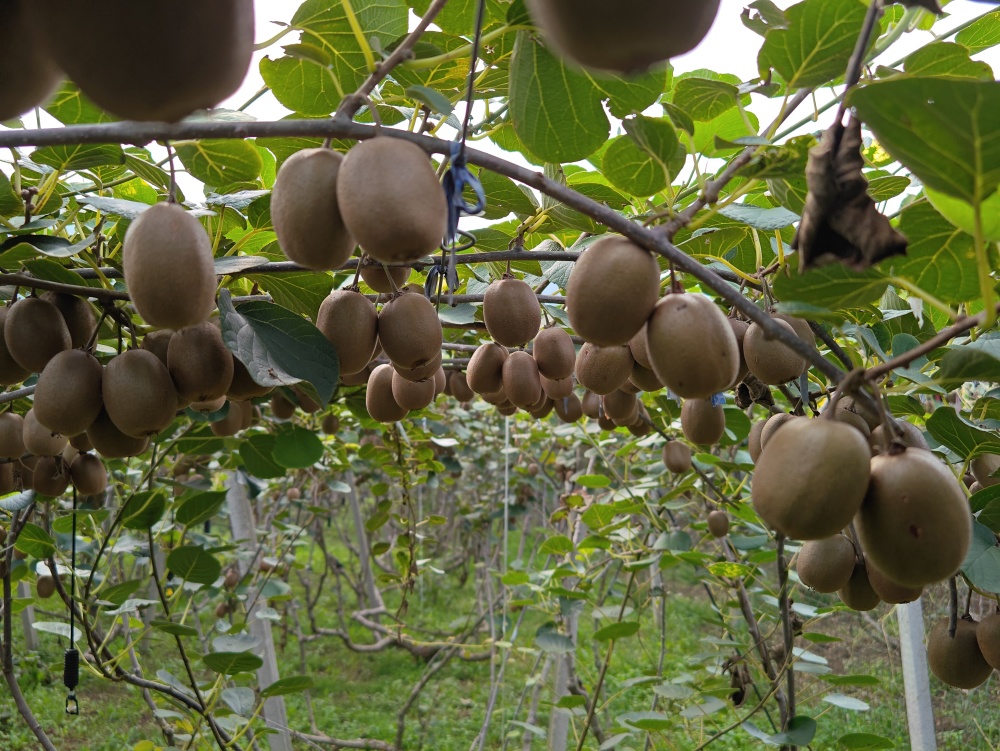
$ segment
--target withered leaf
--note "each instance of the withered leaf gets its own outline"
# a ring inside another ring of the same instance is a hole
[[[906,253],[907,240],[877,209],[874,201],[867,193],[868,183],[862,172],[863,164],[861,122],[853,117],[845,129],[836,124],[825,132],[820,143],[810,151],[806,172],[808,193],[802,218],[793,246],[800,251],[800,271],[804,272],[815,267],[840,262],[856,270],[865,270],[885,258]]]

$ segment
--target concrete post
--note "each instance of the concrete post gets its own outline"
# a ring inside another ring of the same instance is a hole
[[[900,632],[901,654],[904,678],[911,751],[937,751],[934,717],[931,699],[926,651],[924,642],[925,634],[921,599],[912,603],[897,606],[896,611]]]

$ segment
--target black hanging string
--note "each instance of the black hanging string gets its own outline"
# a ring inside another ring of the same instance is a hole
[[[65,706],[66,714],[79,715],[79,708],[75,690],[79,683],[79,653],[75,646],[75,621],[76,563],[77,511],[77,492],[74,486],[72,498],[72,509],[70,595],[70,647],[64,652],[64,659],[63,682],[68,691]],[[53,571],[54,577],[58,573]]]

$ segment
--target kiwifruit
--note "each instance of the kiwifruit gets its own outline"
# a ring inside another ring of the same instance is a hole
[[[862,505],[855,521],[860,541],[872,563],[894,582],[910,587],[918,587],[943,580],[956,572],[965,560],[971,540],[972,517],[963,487],[946,466],[930,452],[914,449],[905,449],[871,458],[871,479]]]
[[[983,489],[983,487],[977,480],[969,488],[969,492],[971,496]]]
[[[274,393],[270,402],[270,408],[274,418],[280,420],[288,420],[293,417],[296,409],[295,405],[282,394],[278,392]]]
[[[977,638],[977,625],[976,621],[959,618],[954,636],[949,635],[949,618],[939,619],[927,637],[927,659],[930,670],[937,678],[947,685],[962,689],[973,689],[985,682],[991,675],[993,668],[986,660],[980,648]]]
[[[858,430],[867,438],[871,441],[871,430],[865,420],[858,414],[852,411],[835,409],[831,415],[832,418],[850,425],[854,427]]]
[[[618,427],[612,420],[602,413],[597,422],[600,429],[603,431],[613,432]]]
[[[40,373],[51,359],[60,352],[70,349],[72,344],[70,334],[62,315],[53,304],[39,298],[30,297],[19,300],[8,308],[4,325],[4,337],[7,348],[11,356],[17,364],[28,371]]]
[[[626,425],[634,421],[638,411],[638,401],[635,396],[619,389],[602,397],[602,405],[604,413],[617,424]]]
[[[572,270],[566,289],[566,310],[573,330],[586,341],[602,347],[625,345],[639,332],[653,311],[659,297],[660,267],[652,254],[624,237],[609,235],[596,241],[582,254]]]
[[[509,276],[491,283],[485,293],[483,307],[484,322],[491,337],[499,344],[510,347],[520,346],[532,341],[539,332],[541,321],[541,310],[533,289],[523,281]]]
[[[222,437],[236,435],[240,430],[244,429],[244,424],[248,422],[247,418],[252,412],[252,407],[247,403],[240,403],[229,401],[229,409],[225,417],[211,423],[210,427],[213,434]],[[246,404],[245,409],[242,405]]]
[[[63,450],[61,455],[67,467],[71,467],[74,460],[82,453],[69,443],[67,443]]]
[[[510,402],[519,408],[527,409],[539,402],[543,392],[536,363],[533,357],[525,351],[514,351],[508,356],[503,365],[503,388]]]
[[[0,332],[5,333],[0,338],[0,384],[7,385],[19,383],[30,375],[30,371],[22,366],[13,358],[7,345],[5,336],[7,316],[10,308],[6,306],[0,306]]]
[[[214,612],[216,617],[220,619],[227,617],[231,611],[230,606],[228,602],[221,602],[217,604]]]
[[[528,0],[527,7],[548,42],[562,54],[584,66],[626,74],[634,74],[694,49],[706,36],[719,10],[720,0],[704,0],[694,3],[683,0],[627,0],[610,4],[602,0]]]
[[[638,408],[638,413],[635,421],[626,427],[633,436],[641,437],[647,435],[652,432],[653,428],[649,420],[648,412],[643,404],[639,401]]]
[[[102,387],[104,407],[107,413],[118,429],[127,435],[137,438],[154,435],[165,429],[175,417],[178,401],[177,391],[167,369],[153,353],[135,348],[112,358],[105,367]]]
[[[327,435],[335,435],[339,430],[341,424],[337,415],[331,413],[324,416],[321,426],[322,431]]]
[[[984,488],[1000,484],[1000,475],[996,475],[1000,469],[1000,455],[994,454],[982,454],[973,458],[970,465],[970,469],[975,478]]]
[[[467,382],[466,374],[460,371],[456,371],[451,373],[449,380],[449,384],[454,398],[461,403],[466,403],[474,400],[475,394]]]
[[[744,351],[744,342],[746,334],[749,328],[749,324],[744,321],[731,317],[727,319],[732,329],[737,341],[740,358],[740,365],[738,373],[732,385],[739,384],[745,379],[749,372]]]
[[[779,313],[772,313],[773,317],[790,325],[797,336],[811,347],[815,348],[816,344],[816,336],[811,327],[808,321],[797,317]]]
[[[872,431],[881,425],[881,415],[867,409],[852,396],[843,396],[836,405],[836,410],[847,410],[855,413],[859,415],[865,420]],[[793,322],[801,319],[788,318],[787,322]],[[798,334],[802,339],[802,333]],[[792,324],[794,329],[794,322]]]
[[[70,478],[78,493],[85,495],[96,495],[105,491],[108,484],[108,476],[103,461],[93,454],[80,452],[69,466]]]
[[[542,403],[540,407],[536,409],[531,409],[530,414],[536,419],[541,420],[548,416],[555,409],[555,402],[552,398],[545,397],[542,401]]]
[[[866,568],[870,584],[883,602],[895,605],[913,602],[920,598],[923,592],[923,587],[907,587],[894,582],[870,562],[866,559]]]
[[[621,388],[631,375],[634,364],[629,347],[625,345],[603,347],[586,342],[578,353],[575,368],[577,379],[581,385],[598,395],[606,395]]]
[[[127,287],[138,314],[150,325],[163,328],[180,329],[207,321],[215,305],[216,280],[211,240],[199,221],[177,204],[166,202],[150,207],[130,226],[123,241],[122,264]]]
[[[23,434],[24,430],[23,419],[20,415],[12,412],[6,412],[0,415],[0,459],[20,459],[25,453]]]
[[[664,446],[662,452],[662,459],[664,464],[669,471],[676,474],[680,474],[690,471],[692,467],[692,456],[691,449],[685,444],[676,440],[670,440]]]
[[[534,337],[533,352],[539,372],[543,377],[556,381],[567,379],[573,375],[576,357],[576,352],[572,339],[565,330],[557,326],[552,326],[543,329]]]
[[[34,395],[33,410],[38,422],[53,432],[68,436],[84,433],[96,418],[103,406],[102,387],[103,369],[99,361],[92,355],[82,350],[74,349],[60,352],[46,365],[38,379]]]
[[[161,329],[149,333],[145,335],[141,343],[140,348],[151,352],[157,356],[165,366],[169,365],[167,359],[168,355],[169,343],[175,332],[173,329]]]
[[[37,464],[39,457],[35,456],[26,456],[14,463],[15,484],[25,490],[29,490],[33,489],[33,472],[34,468]]]
[[[740,356],[736,337],[726,317],[710,299],[702,295],[689,293],[669,294],[657,304],[647,326],[647,346],[651,363],[659,380],[680,397],[706,399],[727,389],[734,381],[739,372]]]
[[[434,378],[435,373],[440,369],[443,361],[442,352],[439,350],[435,356],[429,361],[414,368],[405,368],[401,366],[394,365],[395,372],[402,378],[414,382],[422,381]]]
[[[90,451],[94,448],[86,432],[69,437],[69,445],[78,451],[83,452]]]
[[[55,305],[62,315],[70,332],[72,347],[78,349],[85,348],[89,343],[96,329],[97,320],[93,308],[84,297],[49,291],[39,295],[42,299]]]
[[[496,393],[502,387],[503,367],[508,355],[507,348],[491,341],[480,345],[475,351],[470,360],[467,371],[468,386],[477,394]]]
[[[593,392],[588,390],[583,393],[582,408],[585,415],[589,418],[594,419],[598,419],[602,411],[601,397]]]
[[[28,9],[34,0],[6,0],[0,7],[0,79],[3,83],[0,93],[0,121],[12,119],[45,102],[55,89],[63,74],[44,48],[39,37],[39,29],[32,21]]]
[[[579,421],[583,416],[582,405],[578,396],[574,393],[564,399],[554,400],[554,408],[560,420],[565,423],[574,423]]]
[[[977,641],[984,658],[993,668],[1000,669],[1000,614],[994,613],[983,618],[977,626]]]
[[[341,167],[337,183],[337,196],[345,225],[364,251],[381,263],[404,263],[420,259],[436,251],[442,242],[446,229],[448,208],[444,192],[427,154],[416,144],[395,137],[378,137],[356,144],[348,153]]]
[[[509,402],[504,402],[506,403],[496,405],[496,409],[499,414],[506,416],[512,416],[517,413],[518,407],[514,405]]]
[[[226,588],[231,590],[236,588],[239,584],[241,580],[240,574],[237,568],[234,567],[227,570],[224,579],[224,585]]]
[[[711,535],[716,538],[723,538],[728,534],[730,523],[728,514],[721,510],[712,510],[707,517],[707,523],[708,529]]]
[[[37,578],[36,585],[36,592],[39,598],[48,599],[52,597],[56,590],[56,585],[54,577],[50,575],[41,575]]]
[[[551,399],[559,399],[567,397],[573,391],[574,385],[573,377],[569,377],[559,380],[552,380],[540,375],[541,386],[547,397]]]
[[[61,496],[68,489],[70,478],[70,473],[63,460],[61,455],[55,456],[40,456],[32,472],[32,487],[42,495],[54,498]]]
[[[0,496],[10,494],[16,490],[16,486],[14,476],[13,462],[4,462],[0,464]],[[0,529],[0,547],[3,543],[2,529]]]
[[[881,601],[878,595],[872,587],[863,561],[859,561],[854,564],[854,569],[846,585],[838,590],[837,594],[845,605],[855,611],[870,611],[877,607]]]
[[[291,393],[300,409],[307,414],[315,414],[322,410],[324,405],[313,398],[311,394],[299,385],[293,385],[289,387]]]
[[[644,322],[641,328],[629,341],[629,347],[634,360],[638,365],[647,370],[652,370],[652,364],[649,358],[646,335],[647,323]]]
[[[45,50],[91,100],[118,117],[130,120],[175,122],[200,109],[212,107],[239,89],[250,65],[254,41],[254,5],[252,0],[179,0],[137,3],[132,0],[107,0],[99,15],[71,0],[31,0],[32,17],[44,42]],[[109,65],[109,49],[129,64]]]
[[[38,422],[33,409],[29,409],[24,417],[22,434],[25,449],[28,453],[38,456],[54,456],[61,453],[68,442],[66,437],[52,432],[49,428],[44,427]]]
[[[149,437],[138,438],[126,435],[114,424],[106,411],[102,410],[95,422],[88,428],[87,435],[94,449],[103,457],[107,459],[137,456],[145,451],[149,443]]]
[[[748,438],[748,451],[753,462],[756,463],[762,450],[761,440],[762,434],[766,424],[767,420],[761,420],[752,425]]]
[[[850,539],[840,533],[829,537],[805,542],[797,554],[796,563],[796,570],[802,584],[818,592],[825,593],[833,593],[846,587],[854,574],[857,558],[854,544]]]
[[[413,268],[407,266],[388,266],[367,258],[361,262],[360,275],[363,281],[375,292],[389,294],[404,290]]]
[[[777,338],[770,336],[758,323],[752,323],[747,330],[743,342],[743,354],[749,371],[765,384],[778,385],[794,379],[801,375],[808,365],[805,360]],[[787,322],[775,319],[775,323],[789,334],[795,334],[794,329]]]
[[[402,408],[411,411],[423,409],[430,405],[434,398],[434,379],[429,379],[421,381],[412,381],[401,377],[397,371],[392,374],[391,390],[394,401]]]
[[[714,445],[725,435],[725,413],[722,406],[714,404],[711,399],[688,399],[683,402],[681,413],[681,423],[683,431],[688,440],[697,445]]]
[[[342,374],[340,380],[343,385],[350,386],[363,386],[367,384],[368,377],[376,365],[370,362],[365,368],[355,374],[346,375]]]
[[[757,513],[772,529],[794,539],[811,540],[826,538],[838,533],[849,524],[861,506],[868,484],[870,452],[867,442],[859,432],[846,424],[830,419],[803,419],[788,422],[768,440],[757,462],[752,481],[752,500]]]
[[[629,378],[620,388],[620,390],[626,393],[633,395],[640,393],[641,389],[637,388],[632,381],[632,377],[631,374]],[[633,373],[634,374],[637,364],[633,364]]]
[[[440,354],[443,337],[441,324],[433,304],[422,295],[403,294],[394,298],[383,306],[379,314],[378,325],[379,341],[391,363],[404,368],[414,368],[430,361]]]
[[[919,428],[908,421],[901,420],[892,420],[901,429],[901,434],[892,436],[895,440],[900,442],[908,448],[931,450],[922,432]],[[870,443],[873,450],[878,452],[890,449],[885,439],[886,431],[884,425],[879,425],[871,432]],[[843,412],[839,409],[838,416]],[[850,411],[845,414],[855,414]]]
[[[783,426],[795,420],[797,416],[787,413],[777,413],[768,418],[765,422],[760,434],[760,443],[761,451],[765,447],[775,433]]]
[[[384,423],[393,423],[402,419],[407,415],[408,410],[397,403],[393,395],[393,370],[391,365],[380,365],[373,370],[368,380],[366,395],[366,406],[370,416],[374,420]]]
[[[232,382],[234,367],[232,354],[225,346],[219,328],[210,322],[205,322],[178,330],[170,339],[167,362],[169,372],[180,398],[194,402],[208,402],[223,399]]]
[[[444,393],[447,380],[445,372],[442,367],[439,365],[433,377],[435,388],[435,398],[441,394]]]
[[[321,304],[315,324],[335,348],[339,358],[341,374],[353,374],[362,371],[372,358],[378,337],[378,314],[373,303],[357,291],[346,289],[333,291]]]
[[[239,359],[233,356],[233,376],[226,395],[230,400],[241,401],[248,400],[265,396],[271,392],[273,387],[261,385],[254,381],[247,368]]]
[[[526,411],[530,413],[540,410],[545,406],[546,402],[551,400],[544,392],[543,390],[538,400],[530,406],[526,408]]]
[[[305,268],[318,271],[334,270],[342,266],[353,253],[355,243],[345,227],[338,206],[336,186],[343,155],[329,148],[311,148],[298,151],[285,160],[278,171],[272,191],[270,208],[273,225],[281,248],[288,259]]]
[[[664,386],[659,380],[653,370],[645,368],[636,361],[630,376],[629,381],[638,391],[642,391],[650,393],[662,390]]]

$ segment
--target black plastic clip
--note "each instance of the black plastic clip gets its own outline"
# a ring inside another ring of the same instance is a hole
[[[65,713],[68,715],[79,715],[79,705],[74,691],[67,696],[65,706]]]

